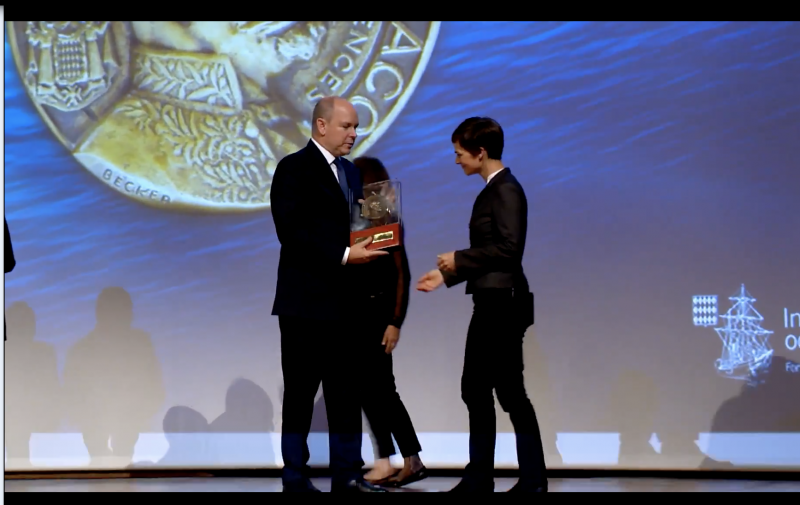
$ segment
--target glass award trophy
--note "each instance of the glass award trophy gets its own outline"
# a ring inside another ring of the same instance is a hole
[[[401,183],[395,179],[368,184],[363,187],[363,199],[356,199],[351,190],[350,197],[351,221],[350,245],[352,246],[372,236],[372,241],[366,248],[370,250],[391,248],[402,244],[402,238]]]

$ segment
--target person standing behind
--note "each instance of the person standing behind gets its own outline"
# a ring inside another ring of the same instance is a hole
[[[533,299],[522,266],[527,230],[527,201],[523,188],[501,160],[504,146],[503,129],[491,118],[473,117],[462,122],[451,135],[457,162],[467,176],[479,174],[487,183],[475,200],[469,225],[470,248],[438,255],[437,268],[428,272],[419,280],[417,288],[427,293],[444,284],[449,288],[466,281],[466,293],[472,295],[474,308],[468,331],[461,384],[462,398],[468,408],[470,432],[469,448],[470,460],[462,480],[451,492],[492,492],[496,435],[495,392],[500,405],[509,415],[515,430],[520,477],[512,492],[547,492],[547,482],[544,455],[537,418],[524,386],[522,343],[526,329],[533,324]]]
[[[402,245],[391,250],[391,254],[368,264],[357,267],[360,300],[356,302],[365,317],[365,323],[359,330],[363,337],[362,350],[365,369],[363,408],[373,434],[378,458],[373,469],[364,476],[366,480],[375,484],[399,487],[427,478],[427,470],[420,458],[421,446],[409,415],[397,391],[393,369],[392,353],[399,341],[401,328],[408,309],[410,281],[410,273],[407,255]],[[362,186],[391,179],[380,159],[359,156],[353,163],[360,170]],[[393,434],[404,460],[404,467],[397,471],[391,466],[390,459],[395,453]]]
[[[307,442],[316,394],[321,383],[327,409],[332,479],[332,491],[387,492],[363,480],[361,452],[362,427],[361,400],[358,395],[358,333],[363,328],[348,303],[353,288],[351,265],[368,262],[389,253],[365,249],[370,240],[348,247],[350,234],[350,188],[356,198],[362,198],[357,169],[342,156],[349,154],[357,137],[358,117],[353,105],[339,97],[325,97],[315,105],[312,118],[312,137],[304,149],[284,157],[276,167],[270,191],[271,210],[277,235],[281,245],[276,291],[272,314],[278,316],[281,335],[281,358],[284,383],[281,448],[284,463],[283,484],[285,492],[320,492],[307,477],[309,454]]]

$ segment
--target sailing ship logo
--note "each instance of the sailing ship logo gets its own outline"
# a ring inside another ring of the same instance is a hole
[[[693,297],[694,308],[706,308],[705,312],[699,313],[695,309],[695,326],[709,326],[715,324],[718,318],[725,321],[724,326],[714,328],[723,344],[720,358],[715,361],[715,367],[719,374],[728,378],[754,382],[757,376],[769,369],[774,351],[767,340],[773,332],[761,327],[764,317],[752,306],[756,299],[749,295],[743,283],[738,293],[728,299],[733,303],[727,313],[717,316],[716,297],[706,296]],[[713,311],[706,309],[713,305]]]

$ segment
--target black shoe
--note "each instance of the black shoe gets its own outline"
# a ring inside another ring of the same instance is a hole
[[[309,481],[305,482],[286,484],[286,482],[283,486],[283,492],[322,492],[317,488]]]
[[[362,479],[355,479],[343,484],[334,484],[332,487],[331,492],[388,492],[386,489],[372,484]]]
[[[507,491],[510,492],[537,493],[548,492],[548,486],[546,481],[542,484],[538,484],[522,481],[520,481]]]
[[[478,481],[466,479],[462,479],[457,485],[448,492],[460,492],[475,493],[494,492],[495,483],[493,479],[489,480],[484,480]]]

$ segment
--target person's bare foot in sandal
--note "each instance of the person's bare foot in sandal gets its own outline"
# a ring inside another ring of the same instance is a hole
[[[399,471],[392,466],[389,458],[384,458],[376,460],[372,470],[371,470],[364,475],[365,480],[371,483],[377,483],[385,481],[391,477],[395,476]]]
[[[427,477],[427,470],[418,455],[414,455],[406,458],[404,458],[404,466],[402,470],[394,476],[388,479],[388,484],[399,487],[412,482],[416,482]]]

